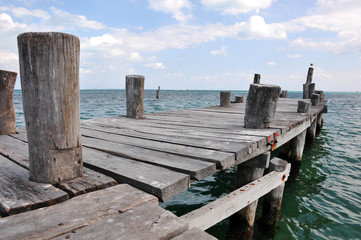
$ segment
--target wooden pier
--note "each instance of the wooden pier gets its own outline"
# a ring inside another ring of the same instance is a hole
[[[78,104],[78,89],[68,91],[59,79],[51,79],[55,82],[46,86],[54,89],[34,95],[34,90],[41,87],[52,72],[41,71],[34,82],[28,72],[42,67],[42,55],[27,51],[23,44],[35,44],[32,50],[43,47],[42,40],[52,46],[59,55],[55,59],[66,57],[73,46],[79,54],[77,37],[59,33],[31,33],[19,35],[19,46],[25,52],[20,57],[22,80],[23,98],[29,100],[24,106],[26,127],[0,136],[0,238],[11,239],[215,239],[203,231],[231,215],[232,225],[242,229],[243,238],[251,238],[255,211],[259,197],[266,195],[263,214],[266,223],[273,226],[277,222],[284,185],[291,171],[291,164],[279,158],[270,159],[270,152],[280,147],[290,162],[300,163],[306,134],[312,143],[317,129],[322,126],[323,113],[327,110],[326,100],[310,88],[305,100],[282,98],[278,99],[281,89],[277,86],[259,84],[260,74],[255,77],[256,84],[251,85],[247,101],[239,100],[230,105],[230,92],[221,92],[220,106],[148,114],[144,114],[144,76],[126,76],[127,96],[127,116],[87,120],[80,122],[79,113]],[[167,201],[188,189],[191,183],[233,166],[238,166],[235,191],[203,207],[180,217],[160,207],[157,201]],[[79,66],[77,60],[70,55],[75,64],[64,60],[66,75],[73,80],[74,87],[78,87],[76,67],[70,67],[66,64]],[[67,49],[51,45],[59,43],[52,38],[67,40]],[[11,94],[3,94],[0,90],[0,98],[7,100]],[[14,125],[6,120],[1,129]],[[271,171],[264,176],[262,172],[270,166]],[[26,54],[35,54],[28,63]],[[5,109],[3,115],[12,111]],[[308,77],[308,86],[313,79]],[[37,101],[40,94],[43,102]],[[7,81],[5,76],[0,81]]]
[[[97,226],[96,233],[110,234],[107,225],[114,221],[114,232],[122,218],[128,224],[131,213],[122,215],[127,210],[118,210],[121,214],[117,213],[105,214],[106,210],[97,208],[110,206],[109,211],[117,204],[130,204],[129,209],[137,206],[136,210],[141,209],[145,212],[160,211],[149,217],[139,213],[143,221],[155,221],[164,214],[171,216],[173,228],[179,224],[179,229],[174,229],[174,236],[188,229],[187,217],[178,218],[157,206],[157,200],[166,201],[188,189],[191,181],[200,180],[216,172],[244,162],[254,157],[284,144],[308,128],[324,108],[325,102],[311,108],[311,112],[307,114],[297,113],[297,99],[279,99],[274,121],[268,129],[244,129],[243,124],[245,103],[231,104],[231,108],[212,107],[151,114],[146,114],[144,119],[132,119],[121,117],[88,120],[82,122],[83,159],[85,168],[84,177],[54,185],[34,183],[28,180],[28,150],[26,132],[22,129],[18,129],[18,134],[4,135],[0,136],[0,158],[1,166],[0,205],[1,213],[4,218],[0,220],[0,235],[10,239],[18,239],[27,236],[50,238],[57,236],[89,236],[86,230],[88,225]],[[18,213],[54,204],[54,206],[21,214]],[[108,189],[78,197],[74,196],[104,188]],[[86,209],[92,209],[93,213],[80,217]],[[102,212],[105,215],[93,220],[91,214],[96,215]],[[123,227],[116,234],[131,231]],[[34,222],[33,219],[46,219],[46,222]],[[92,198],[96,198],[100,206],[94,205]],[[219,211],[215,206],[208,214]],[[126,198],[124,203],[118,202],[118,198]],[[219,203],[214,205],[219,207],[228,205]],[[121,184],[114,187],[117,183],[126,183],[133,187]],[[90,203],[84,203],[84,198],[89,198]],[[84,222],[73,224],[79,218]],[[208,228],[222,219],[216,219]],[[9,218],[5,215],[15,215]],[[102,235],[106,240],[108,235]],[[115,221],[115,216],[120,219]]]

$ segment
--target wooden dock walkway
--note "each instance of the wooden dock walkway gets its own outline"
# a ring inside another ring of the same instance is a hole
[[[264,195],[262,222],[269,227],[275,227],[279,217],[284,187],[291,170],[291,162],[293,167],[300,165],[306,136],[314,142],[317,126],[321,127],[326,104],[323,91],[315,91],[315,85],[312,81],[313,67],[309,68],[302,101],[286,98],[287,91],[281,92],[280,86],[260,84],[260,75],[256,74],[254,84],[250,85],[246,103],[239,97],[236,104],[230,104],[230,91],[220,92],[220,106],[149,114],[144,114],[144,76],[136,75],[125,76],[127,116],[80,121],[79,61],[80,57],[80,39],[70,34],[55,32],[31,32],[18,35],[18,44],[23,104],[26,129],[16,129],[13,93],[17,73],[0,70],[0,209],[0,239],[188,239],[215,239],[203,231],[229,216],[229,234],[247,239],[252,236],[254,220],[258,199]],[[191,183],[233,166],[237,166],[235,190],[228,195],[180,217],[160,207],[157,201],[167,201],[188,189]],[[271,152],[281,146],[285,158],[270,158]],[[266,168],[270,171],[263,175]]]
[[[0,135],[0,161],[1,165],[0,206],[2,216],[13,215],[0,220],[0,235],[10,239],[28,235],[33,232],[35,237],[51,238],[68,234],[74,235],[74,229],[81,229],[79,236],[89,236],[84,224],[104,229],[98,232],[108,232],[105,226],[112,218],[106,214],[96,221],[88,217],[72,216],[71,212],[76,210],[76,214],[84,214],[83,198],[102,197],[102,192],[89,193],[78,198],[73,196],[103,188],[112,189],[128,188],[143,196],[137,189],[149,193],[140,204],[150,212],[154,207],[154,214],[158,216],[170,213],[149,202],[166,201],[188,189],[192,181],[200,180],[219,171],[244,162],[254,157],[284,144],[308,128],[311,124],[324,109],[326,102],[311,107],[311,113],[297,113],[297,99],[279,99],[274,121],[268,129],[247,129],[243,127],[245,103],[232,104],[230,108],[212,107],[151,114],[146,114],[144,119],[131,119],[120,116],[111,118],[95,119],[82,122],[83,159],[85,168],[85,177],[55,185],[35,183],[28,180],[28,151],[26,129],[18,129],[18,134]],[[172,222],[171,226],[175,227],[173,237],[186,230],[188,225],[177,222],[176,217],[171,216],[177,224]],[[58,216],[61,211],[65,211],[57,225],[53,222],[51,215]],[[80,218],[85,222],[68,228],[64,226]],[[16,214],[22,212],[55,204],[54,206],[24,214]],[[95,215],[105,211],[89,205]],[[135,188],[126,187],[122,184],[112,188],[106,188],[119,183],[127,183]],[[49,219],[43,223],[38,222],[34,225],[33,219]],[[125,214],[121,214],[116,221],[118,227]],[[26,225],[19,230],[10,230],[21,224]],[[124,190],[114,190],[123,198]],[[127,204],[138,204],[132,199]],[[129,232],[130,230],[125,227],[120,231]],[[127,213],[127,219],[131,218],[132,213]],[[143,208],[137,207],[135,211]],[[106,192],[111,190],[100,190]]]

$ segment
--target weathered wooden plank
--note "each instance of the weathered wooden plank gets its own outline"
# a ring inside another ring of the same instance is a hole
[[[288,163],[286,170],[282,172],[276,172],[274,171],[253,182],[242,187],[221,198],[214,201],[202,207],[182,216],[182,219],[189,222],[189,228],[200,228],[201,230],[205,230],[236,212],[240,210],[282,184],[287,180],[291,166]]]
[[[89,128],[83,125],[82,131],[82,135],[88,137],[97,138],[101,139],[134,146],[141,146],[148,149],[152,150],[156,150],[172,154],[180,155],[181,156],[190,157],[206,161],[212,162],[217,164],[217,168],[224,169],[230,167],[234,163],[235,159],[235,155],[231,153],[227,153],[223,152],[206,149],[199,148],[186,146],[182,145],[155,141],[122,135],[120,135],[110,131],[104,132],[104,128],[93,127]]]
[[[122,239],[127,240],[132,239],[147,240],[170,239],[182,233],[188,229],[188,224],[175,216],[174,214],[152,203],[148,203],[134,208],[122,214],[117,214],[89,226],[84,227],[56,238],[53,240],[68,239],[107,239],[111,240],[114,239],[121,240]]]
[[[1,164],[0,173],[0,214],[3,216],[11,215],[54,204],[67,200],[69,197],[67,193],[60,190],[49,184],[36,183],[29,180],[29,172],[20,166],[0,155],[0,166]]]
[[[216,238],[201,230],[197,228],[192,228],[172,239],[175,240],[217,240]]]
[[[216,164],[199,160],[166,153],[128,145],[98,139],[82,137],[83,145],[88,147],[110,153],[117,156],[123,157],[140,161],[167,168],[176,171],[183,173],[189,174],[193,178],[198,180],[206,177],[212,174],[216,171]]]
[[[157,198],[151,195],[136,189],[125,184],[121,184],[113,187],[75,197],[62,203],[49,207],[0,219],[0,234],[1,238],[9,240],[30,239],[51,239],[70,232],[75,231],[86,226],[94,224],[103,220],[120,214],[130,210],[137,206],[150,202],[157,204]]]
[[[149,131],[142,131],[130,129],[124,129],[124,124],[118,124],[118,118],[106,118],[104,119],[99,119],[88,121],[83,122],[83,125],[90,126],[94,126],[94,125],[109,129],[106,131],[111,131],[119,134],[123,134],[128,136],[135,137],[157,141],[178,144],[188,146],[201,148],[220,151],[233,153],[236,154],[236,159],[240,159],[248,154],[252,149],[257,147],[255,143],[248,143],[242,144],[229,142],[215,141],[194,137],[186,137],[162,135],[155,129],[149,128]]]
[[[116,181],[110,177],[104,175],[100,173],[97,173],[87,168],[83,168],[84,172],[83,176],[70,180],[63,181],[55,185],[68,193],[71,197],[88,192],[104,188],[115,185]],[[0,154],[6,156],[10,159],[23,167],[27,169],[29,168],[29,160],[27,140],[25,129],[21,128],[22,129],[18,129],[19,133],[14,135],[6,136],[0,136]]]
[[[12,160],[21,166],[27,169],[29,168],[28,144],[12,137],[7,135],[1,135],[0,138],[0,154],[1,154]]]
[[[128,184],[139,189],[156,196],[162,201],[166,201],[188,189],[190,185],[190,177],[187,175],[169,170],[164,168],[115,156],[84,147],[83,150],[84,162],[85,166],[111,176],[119,182]]]
[[[71,197],[76,196],[87,193],[89,192],[107,188],[112,186],[117,185],[117,182],[112,178],[98,172],[92,170],[88,168],[84,168],[83,170],[84,170],[83,176],[72,180],[69,180],[61,182],[56,185],[57,186],[68,193]],[[83,155],[84,157],[84,153],[83,151]]]

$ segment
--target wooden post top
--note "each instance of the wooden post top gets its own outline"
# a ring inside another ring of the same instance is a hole
[[[272,158],[270,164],[270,171],[282,172],[286,169],[288,162],[284,160],[279,158]]]

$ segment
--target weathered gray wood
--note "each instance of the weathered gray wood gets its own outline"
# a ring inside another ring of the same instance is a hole
[[[159,85],[156,93],[156,98],[159,99],[160,91],[160,87]]]
[[[261,75],[260,74],[256,74],[254,75],[254,79],[253,83],[256,84],[260,84]]]
[[[136,75],[127,75],[126,78],[126,99],[127,117],[132,118],[143,118],[144,116],[144,80],[145,80],[144,76]]]
[[[311,103],[306,101],[298,101],[298,105],[297,110],[298,113],[309,113],[310,109]]]
[[[309,95],[310,97],[309,92],[309,88],[310,84],[308,83],[304,84],[303,85],[303,99],[309,99]]]
[[[258,203],[258,199],[242,209],[231,216],[229,220],[229,229],[228,231],[230,236],[237,236],[238,239],[248,239],[252,238],[253,234],[253,229],[256,211]],[[264,172],[265,168],[261,168],[251,167],[247,166],[247,164],[241,164],[237,166],[237,173],[235,185],[235,189],[239,188],[262,177]],[[255,158],[261,158],[269,161],[270,156],[270,152],[267,152],[260,157],[258,156]],[[252,159],[247,161],[253,161]]]
[[[156,140],[162,142],[172,143],[187,146],[196,147],[213,150],[228,152],[236,154],[236,159],[240,159],[248,154],[249,150],[256,144],[248,143],[242,144],[230,142],[225,142],[199,138],[195,137],[186,137],[170,135],[165,133],[160,135],[158,130],[150,128],[148,128],[147,131],[136,131],[132,130],[132,132],[127,136],[138,137],[143,139]],[[108,127],[110,123],[114,123],[114,125],[122,126],[122,124],[117,124],[117,119],[113,119],[107,123]],[[121,130],[115,128],[111,128],[111,131],[117,132]],[[110,119],[104,119],[105,122]]]
[[[102,190],[75,197],[69,200],[51,207],[20,214],[0,219],[0,234],[1,238],[9,240],[28,239],[51,239],[61,235],[75,231],[86,226],[94,224],[103,220],[120,214],[130,210],[137,206],[150,202],[157,203],[157,198],[151,195],[124,184]]]
[[[14,88],[16,80],[17,74],[16,72],[4,71],[6,70],[0,70],[0,135],[16,133],[16,123],[15,119],[14,100]]]
[[[269,127],[270,123],[273,122],[274,116],[276,109],[280,91],[280,86],[270,85],[251,84],[250,87],[247,99],[245,112],[244,123],[246,128],[265,128]]]
[[[269,167],[270,159],[271,152],[270,151],[263,154],[261,154],[241,164],[242,166],[254,168],[267,168]]]
[[[7,135],[1,135],[0,138],[0,154],[10,159],[15,162],[19,165],[26,169],[29,169],[29,159],[28,148],[28,144],[24,142]]]
[[[265,195],[263,202],[262,215],[263,231],[265,230],[270,231],[274,231],[280,215],[281,210],[281,206],[285,184],[283,183]],[[270,165],[270,171],[282,172],[286,170],[287,165],[287,161],[277,158],[272,158]]]
[[[224,169],[232,166],[235,161],[235,154],[205,149],[199,148],[182,145],[163,142],[149,140],[136,137],[130,137],[124,134],[118,134],[110,129],[101,128],[97,127],[92,127],[84,126],[82,129],[83,136],[97,138],[133,146],[141,146],[151,150],[155,150],[167,153],[198,159],[205,161],[216,163],[218,168]]]
[[[324,101],[325,100],[325,96],[324,91],[320,90],[315,90],[315,93],[320,95],[320,101]]]
[[[85,167],[83,176],[70,180],[63,181],[56,184],[57,187],[67,192],[71,197],[112,186],[116,184],[115,180],[100,173],[95,172]],[[0,153],[26,169],[29,169],[29,159],[27,139],[26,133],[25,129],[19,128],[19,134],[7,136],[6,135],[0,136]]]
[[[323,113],[319,113],[317,117],[317,130],[319,133],[320,130],[323,126]]]
[[[82,164],[80,122],[79,70],[80,42],[78,37],[68,34],[53,32],[45,33],[23,33],[18,36],[19,59],[24,112],[29,144],[30,169],[30,179],[37,182],[54,183],[75,178],[82,175]]]
[[[244,99],[244,97],[242,96],[235,96],[235,103],[243,103]]]
[[[311,84],[312,82],[313,74],[314,70],[313,65],[312,63],[308,69],[308,71],[306,79],[306,84]]]
[[[105,175],[92,170],[88,168],[84,168],[84,173],[82,177],[79,177],[71,180],[67,180],[56,184],[59,188],[65,191],[72,197],[87,193],[98,190],[107,188],[113,186],[117,185],[117,183],[113,178],[106,176]]]
[[[133,146],[96,139],[91,138],[83,137],[83,145],[91,148],[100,150],[118,156],[140,161],[158,166],[160,166],[176,171],[187,174],[191,176],[191,178],[199,180],[213,174],[216,170],[216,164],[208,162],[198,160],[190,158],[183,157],[176,155],[161,152]]]
[[[0,155],[0,166],[1,164],[0,173],[0,215],[5,216],[11,215],[51,205],[64,201],[68,199],[68,194],[56,188],[49,184],[38,183],[29,181],[29,172],[20,166]],[[1,233],[0,236],[4,237]],[[1,223],[0,228],[1,230]]]
[[[291,166],[288,163],[286,170],[282,172],[273,171],[259,179],[248,184],[234,191],[227,195],[212,202],[185,215],[181,216],[181,218],[189,222],[189,228],[200,228],[201,230],[205,230],[243,208],[261,197],[273,189],[284,183],[287,180]]]
[[[172,239],[175,240],[217,240],[216,238],[203,231],[198,228],[193,228],[189,230],[174,238]]]
[[[184,221],[178,218],[172,213],[152,203],[148,203],[134,208],[129,211],[106,218],[96,223],[68,233],[54,239],[54,240],[67,239],[91,239],[128,240],[132,239],[147,240],[149,239],[154,240],[170,239],[184,232],[188,229],[188,224]]]
[[[231,92],[229,91],[221,91],[220,94],[220,107],[222,107],[229,108],[230,106],[230,100]]]
[[[312,94],[311,97],[311,102],[313,106],[317,106],[319,104],[320,100],[320,95],[318,94]]]
[[[315,94],[315,83],[310,83],[309,86],[309,97],[307,98],[312,99],[312,94]]]
[[[86,148],[83,149],[84,158],[84,164],[88,167],[107,175],[111,176],[119,182],[122,183],[126,183],[141,190],[156,196],[162,201],[166,201],[188,189],[190,185],[190,177],[187,175],[169,170],[165,168],[160,167],[124,158],[118,157],[95,150]]]
[[[317,119],[313,120],[312,122],[308,129],[307,127],[306,139],[306,143],[311,144],[313,144],[315,141],[316,133],[317,123]]]

